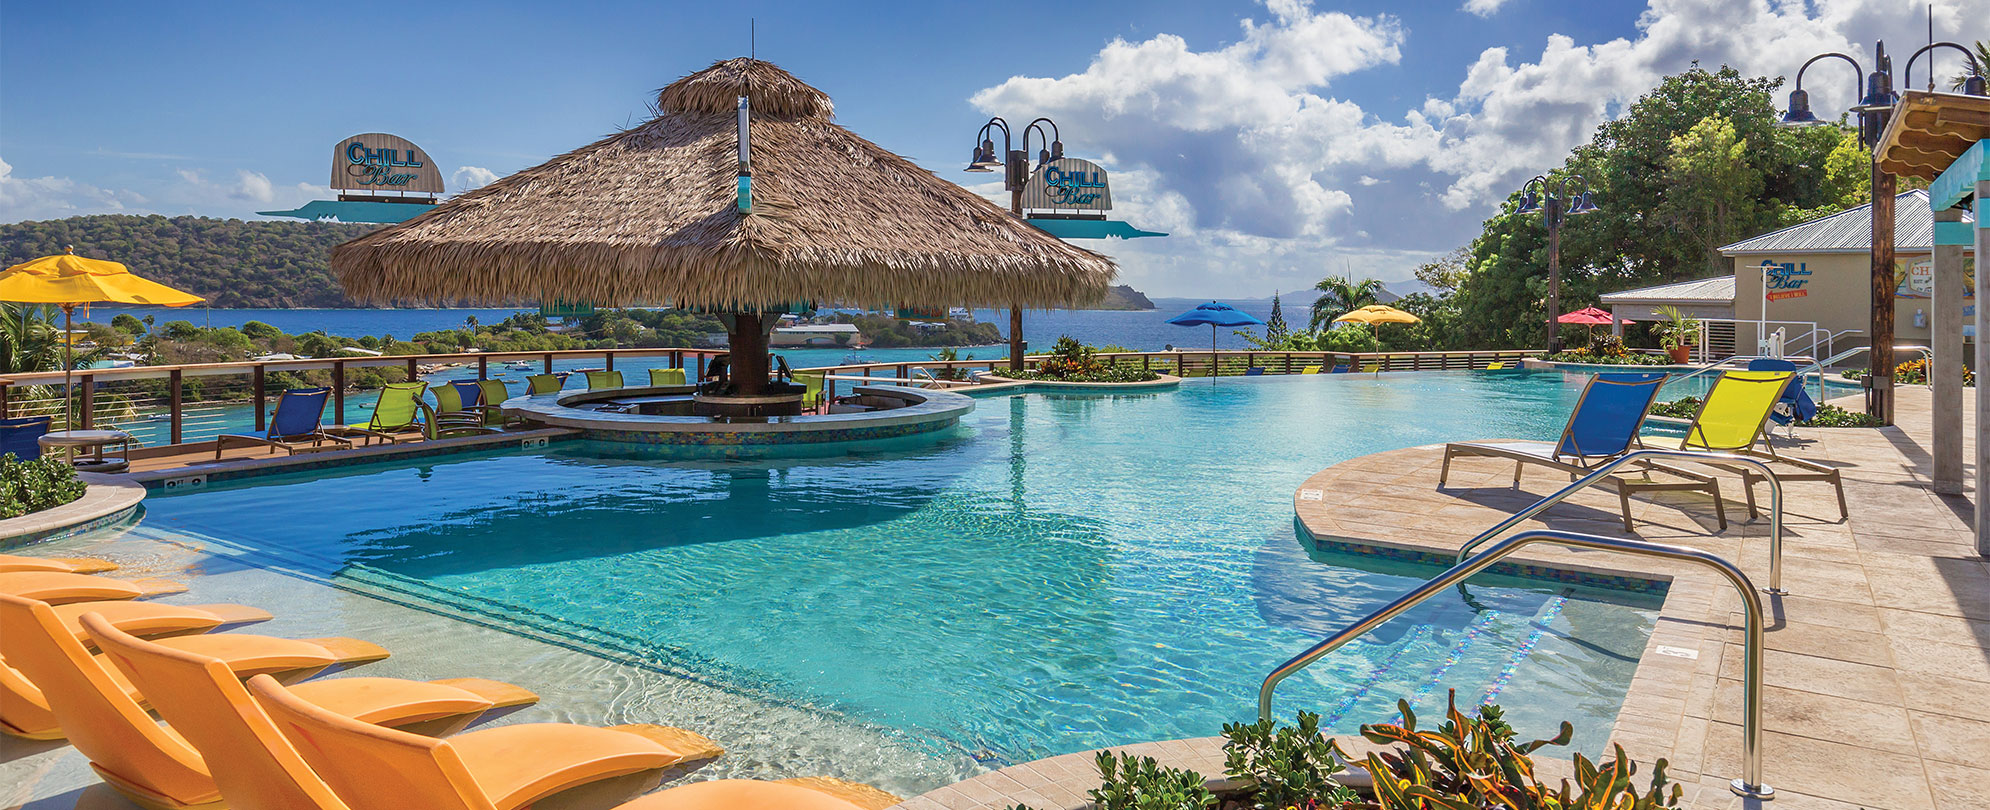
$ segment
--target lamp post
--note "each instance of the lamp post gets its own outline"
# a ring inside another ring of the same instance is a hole
[[[979,131],[971,162],[963,171],[989,174],[999,168],[1004,169],[1004,188],[1011,193],[1011,212],[1019,218],[1023,218],[1023,192],[1031,172],[1028,152],[1032,133],[1041,140],[1038,167],[1063,157],[1061,137],[1054,122],[1047,118],[1040,117],[1032,121],[1023,129],[1021,149],[1015,149],[1010,126],[1001,117],[992,117]],[[1024,343],[1022,335],[1022,316],[1020,304],[1013,304],[1010,312],[1009,366],[1012,371],[1021,371],[1024,367]],[[998,154],[991,136],[998,130],[1003,136],[1002,151]]]
[[[1885,171],[1874,156],[1871,163],[1871,306],[1867,413],[1890,425],[1893,411],[1895,283],[1894,264],[1895,185],[1893,176]],[[1817,126],[1825,123],[1811,112],[1807,93],[1802,88],[1803,73],[1811,64],[1831,57],[1849,62],[1855,70],[1855,95],[1863,85],[1863,99],[1850,110],[1859,116],[1860,145],[1870,150],[1877,146],[1899,96],[1892,90],[1891,59],[1886,55],[1883,41],[1875,44],[1875,71],[1867,75],[1856,59],[1846,54],[1833,52],[1813,56],[1800,67],[1782,124],[1788,126]]]
[[[1551,355],[1560,352],[1559,321],[1560,280],[1559,251],[1561,226],[1568,217],[1599,211],[1593,200],[1593,193],[1587,190],[1586,180],[1580,175],[1571,174],[1557,182],[1545,176],[1535,176],[1523,186],[1521,199],[1515,213],[1541,212],[1549,237],[1549,286],[1546,305],[1547,351]]]

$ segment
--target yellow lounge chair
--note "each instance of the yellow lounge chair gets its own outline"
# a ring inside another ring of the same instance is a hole
[[[555,393],[563,389],[565,377],[559,374],[549,374],[532,375],[527,377],[528,395],[535,395]]]
[[[595,370],[586,372],[589,391],[608,389],[614,389],[624,387],[623,376],[620,371],[608,370]]]
[[[687,384],[686,370],[682,368],[669,368],[665,369],[649,369],[650,385],[655,386],[681,386]]]
[[[31,739],[56,739],[65,736],[60,706],[53,705],[45,675],[66,683],[75,680],[73,670],[63,670],[48,654],[73,651],[87,661],[90,655],[53,607],[39,601],[0,594],[0,731]],[[388,657],[385,649],[356,639],[336,638],[297,640],[233,633],[165,638],[158,643],[223,660],[242,678],[257,674],[282,674],[290,678],[303,678],[335,665],[364,663]],[[134,687],[120,678],[110,677],[120,696],[136,705],[143,700]],[[11,625],[6,616],[16,616]]]
[[[1503,370],[1507,368],[1507,363],[1502,361],[1488,363],[1484,370]]]
[[[248,691],[312,770],[351,808],[421,808],[425,810],[518,810],[554,793],[599,781],[717,757],[723,752],[714,742],[689,731],[656,725],[631,725],[602,728],[556,723],[507,725],[439,739],[372,725],[332,712],[264,675],[248,681]]]
[[[222,799],[234,810],[346,810],[346,805],[312,772],[223,661],[140,640],[90,615],[84,624],[116,667],[144,689],[159,696],[153,703],[157,712],[199,755]],[[425,682],[380,678],[339,678],[299,684],[294,690],[319,706],[364,720],[388,716],[401,723],[448,717],[447,732],[453,732],[491,708],[536,702],[537,696],[522,688],[483,679],[455,679]]]
[[[1380,363],[1366,363],[1361,366],[1360,371],[1363,373],[1374,373],[1379,374],[1380,368]]]
[[[102,560],[83,558],[45,558],[0,554],[0,573],[27,572],[47,572],[81,574],[94,574],[118,569],[117,564]]]
[[[1317,365],[1303,367],[1299,373],[1303,375],[1312,374],[1318,374],[1321,370],[1321,366]]]
[[[415,381],[404,383],[388,383],[381,388],[370,420],[366,423],[331,427],[324,430],[328,434],[345,438],[359,437],[369,444],[376,439],[389,443],[398,443],[398,434],[416,430],[427,436],[433,436],[432,412],[422,397],[427,389],[427,382]]]
[[[826,405],[824,385],[826,380],[825,373],[819,372],[802,371],[793,373],[792,379],[804,386],[802,405],[803,410],[819,413],[824,411]]]
[[[1777,469],[1776,476],[1782,482],[1822,481],[1833,485],[1843,521],[1850,516],[1839,469],[1814,461],[1778,454],[1769,435],[1768,420],[1795,373],[1784,371],[1729,371],[1719,376],[1688,427],[1681,449],[1743,454],[1796,469]],[[1708,461],[1702,463],[1741,475],[1751,519],[1759,515],[1753,493],[1754,484],[1768,479],[1753,467]],[[1756,450],[1758,441],[1764,449]]]
[[[80,642],[89,643],[80,626],[80,617],[86,613],[97,612],[121,630],[142,637],[162,637],[205,633],[226,626],[236,626],[272,620],[272,614],[257,608],[237,604],[175,605],[141,601],[96,601],[63,604],[51,607],[59,620]]]
[[[53,604],[77,602],[133,599],[184,592],[188,588],[183,584],[157,579],[137,580],[122,580],[86,574],[40,571],[0,573],[0,594],[14,595]]]

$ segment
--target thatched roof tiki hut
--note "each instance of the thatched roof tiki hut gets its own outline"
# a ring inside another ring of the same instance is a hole
[[[1112,260],[1042,233],[995,205],[836,125],[829,96],[770,63],[744,58],[720,61],[659,91],[656,118],[439,204],[433,211],[334,248],[331,262],[349,296],[371,304],[506,306],[558,300],[603,305],[672,305],[733,314],[728,320],[736,395],[754,396],[767,386],[767,337],[777,319],[760,315],[799,302],[851,306],[1054,308],[1100,298],[1116,273]],[[738,98],[750,99],[751,205],[740,204]]]

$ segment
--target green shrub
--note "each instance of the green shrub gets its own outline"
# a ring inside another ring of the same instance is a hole
[[[1269,719],[1252,724],[1226,724],[1224,728],[1227,776],[1253,781],[1256,790],[1251,805],[1255,810],[1284,810],[1288,808],[1315,808],[1327,810],[1344,807],[1360,798],[1352,790],[1338,783],[1334,777],[1346,769],[1341,760],[1346,758],[1331,738],[1321,733],[1319,714],[1301,711],[1297,727],[1281,727]]]
[[[12,452],[0,457],[0,519],[17,517],[68,503],[81,497],[87,488],[69,464],[56,457],[46,457],[31,461],[20,461]]]
[[[1098,360],[1094,349],[1068,336],[1062,336],[1035,369],[1018,372],[1002,372],[1000,376],[1016,379],[1073,382],[1142,382],[1158,379],[1158,375],[1142,368],[1133,366],[1122,366]]]
[[[1160,766],[1154,758],[1116,755],[1109,751],[1101,751],[1096,758],[1102,781],[1100,787],[1087,792],[1097,810],[1198,810],[1216,804],[1217,798],[1206,788],[1204,777],[1191,771]]]
[[[1850,411],[1835,405],[1826,404],[1821,406],[1813,418],[1799,422],[1797,426],[1806,427],[1878,427],[1882,424],[1878,418],[1864,412]]]
[[[1701,399],[1693,396],[1687,396],[1671,402],[1658,403],[1653,406],[1650,413],[1656,416],[1684,419],[1691,419],[1696,416],[1701,405]]]

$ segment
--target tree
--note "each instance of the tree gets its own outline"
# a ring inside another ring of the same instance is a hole
[[[1266,324],[1266,331],[1265,340],[1270,343],[1281,344],[1285,342],[1290,334],[1290,329],[1282,314],[1282,308],[1279,295],[1275,291],[1271,312]]]
[[[130,335],[136,336],[143,335],[147,330],[146,324],[129,313],[119,313],[112,318],[111,326]]]
[[[1340,315],[1377,302],[1378,296],[1385,288],[1381,281],[1370,278],[1355,282],[1348,276],[1333,277],[1329,276],[1317,283],[1314,289],[1322,293],[1312,305],[1309,329],[1315,331],[1331,324],[1332,320]]]
[[[1957,73],[1952,79],[1950,89],[1958,92],[1962,90],[1967,80],[1972,74],[1972,67],[1980,75],[1990,78],[1990,41],[1979,40],[1974,43],[1973,52],[1973,59],[1966,62],[1963,70]]]
[[[1421,283],[1437,291],[1438,297],[1447,296],[1456,291],[1462,284],[1468,272],[1468,263],[1471,257],[1471,250],[1469,246],[1462,246],[1450,252],[1418,266],[1415,271],[1415,278]]]
[[[266,341],[281,337],[285,334],[275,326],[256,320],[250,320],[242,325],[238,330],[243,334],[252,339]]]
[[[1671,139],[1672,152],[1665,160],[1664,173],[1671,190],[1654,215],[1690,238],[1701,254],[1700,261],[1709,274],[1720,274],[1726,261],[1717,248],[1753,232],[1751,228],[1763,220],[1759,210],[1763,178],[1761,170],[1750,164],[1746,156],[1749,144],[1741,139],[1730,119],[1717,115],[1704,118],[1685,133]]]

